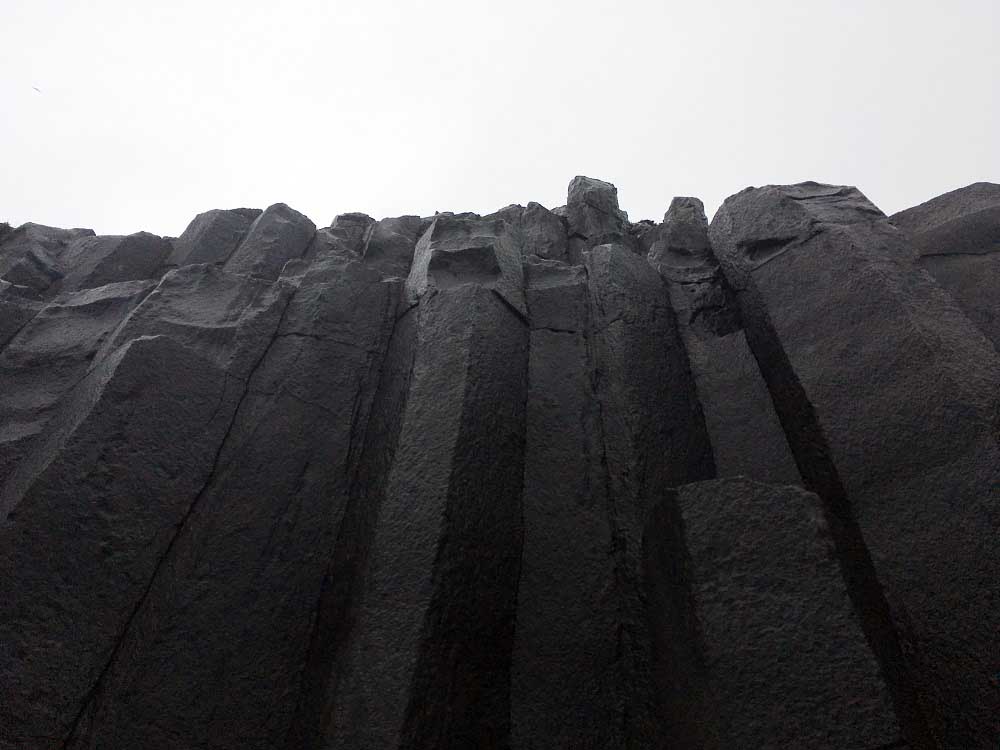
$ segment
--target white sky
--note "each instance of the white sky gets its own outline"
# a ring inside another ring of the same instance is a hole
[[[153,232],[176,236],[200,210],[287,202],[324,227],[338,213],[361,210],[377,217],[442,210],[487,212],[511,203],[561,205],[571,176],[582,174],[613,181],[630,219],[660,218],[673,195],[699,195],[711,214],[724,197],[752,184],[816,181],[856,184],[888,214],[976,180],[1000,181],[1000,0],[772,0],[597,3],[585,0],[387,2],[383,0],[250,2],[0,0],[0,220],[90,227],[101,233]]]

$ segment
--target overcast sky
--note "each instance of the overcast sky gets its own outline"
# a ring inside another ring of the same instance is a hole
[[[1000,182],[1000,4],[997,0],[917,0],[605,2],[582,0],[481,1],[285,0],[278,2],[0,0],[0,220],[90,227],[101,233],[153,232],[176,236],[200,210],[287,202],[324,227],[339,213],[361,210],[376,217],[443,210],[487,212],[511,203],[561,205],[571,176],[585,174],[614,182],[630,219],[660,218],[673,195],[699,195],[711,214],[724,198],[746,186],[807,180],[856,184],[888,214],[977,180]]]

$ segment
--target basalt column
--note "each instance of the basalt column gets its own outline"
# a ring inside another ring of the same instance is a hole
[[[644,239],[649,243],[648,260],[664,278],[702,406],[719,477],[745,475],[762,481],[797,484],[801,481],[766,387],[746,340],[738,305],[712,251],[703,205],[698,198],[680,197],[673,199],[661,225],[646,234]]]
[[[357,615],[338,669],[322,748],[506,748],[509,734],[509,668],[522,533],[521,491],[528,343],[520,253],[507,239],[503,222],[469,217],[439,216],[419,240],[407,287],[412,309],[413,361],[400,432],[365,568]]]
[[[1000,359],[992,345],[936,283],[914,264],[904,236],[857,189],[809,184],[746,190],[728,199],[711,224],[712,241],[738,298],[752,348],[760,365],[807,487],[821,496],[834,523],[844,570],[869,634],[896,694],[898,707],[915,746],[926,746],[919,733],[923,721],[941,748],[993,748],[997,742],[1000,695],[995,678],[1000,667],[1000,491]]]

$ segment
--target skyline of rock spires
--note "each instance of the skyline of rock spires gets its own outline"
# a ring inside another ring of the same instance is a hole
[[[90,230],[0,226],[0,749],[323,748],[814,748],[995,750],[1000,730],[1000,185],[978,182],[887,218],[857,188],[810,183],[744,189],[726,200],[709,223],[699,198],[675,197],[660,222],[630,222],[611,183],[579,175],[570,182],[566,206],[511,205],[487,215],[458,213],[382,218],[343,213],[323,229],[287,205],[201,212],[179,238],[95,235]]]

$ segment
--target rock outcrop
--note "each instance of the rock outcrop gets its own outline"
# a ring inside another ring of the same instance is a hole
[[[288,206],[207,211],[177,238],[0,225],[0,749],[264,749],[809,748],[992,750],[1000,739],[1000,413],[998,185],[976,184],[888,218],[854,188],[813,184],[749,188],[727,199],[710,224],[698,198],[675,198],[661,222],[629,222],[611,183],[577,176],[562,208],[511,205],[485,216],[470,213],[382,218],[344,212],[322,229]]]

